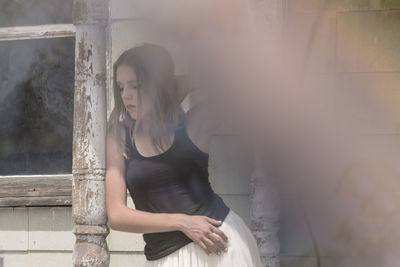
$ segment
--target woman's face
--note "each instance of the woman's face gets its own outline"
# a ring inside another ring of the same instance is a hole
[[[132,119],[137,120],[139,115],[138,108],[138,103],[139,95],[138,93],[139,87],[135,71],[129,66],[125,65],[121,65],[117,67],[116,76],[116,81],[119,88],[121,94],[122,102],[124,103],[125,107]],[[140,102],[141,116],[145,117],[149,110],[151,103],[147,97],[146,90],[142,90],[140,96]]]
[[[132,118],[136,120],[138,115],[138,97],[139,99],[138,90],[138,84],[136,74],[134,70],[129,66],[125,65],[121,65],[117,67],[116,74],[116,82],[120,92],[122,100],[124,104],[126,109]],[[145,113],[147,105],[147,101],[148,102],[145,95],[142,90],[141,94],[142,98],[141,99],[141,108],[143,108]]]

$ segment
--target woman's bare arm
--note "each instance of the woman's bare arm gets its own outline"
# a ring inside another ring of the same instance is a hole
[[[228,110],[222,110],[225,108],[215,99],[209,98],[197,103],[193,106],[186,112],[187,116],[187,129],[189,136],[194,143],[203,151],[208,153],[211,140],[213,135],[215,135],[223,124],[228,119],[226,115]]]
[[[107,165],[105,178],[106,194],[106,201],[107,213],[110,227],[115,230],[139,233],[143,233],[166,232],[170,231],[181,230],[181,225],[180,223],[183,218],[184,214],[160,213],[154,213],[131,209],[127,207],[127,189],[124,175],[125,171],[125,164],[124,159],[117,149],[117,143],[114,136],[110,132],[107,136],[107,150],[106,155]],[[122,130],[123,136],[123,141],[125,137],[125,131]]]

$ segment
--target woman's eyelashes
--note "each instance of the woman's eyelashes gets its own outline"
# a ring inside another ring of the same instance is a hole
[[[138,88],[137,84],[135,83],[128,83],[126,86],[127,89],[137,90]],[[122,92],[124,90],[124,86],[118,85],[117,86],[119,91]]]
[[[123,86],[119,83],[117,83],[117,86],[116,84],[118,91],[122,92],[123,88]]]
[[[133,89],[137,89],[137,83],[135,82],[129,82],[127,85],[127,87]]]

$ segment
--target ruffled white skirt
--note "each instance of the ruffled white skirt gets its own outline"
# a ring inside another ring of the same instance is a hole
[[[207,255],[206,253],[200,246],[193,242],[191,242],[170,254],[162,258],[145,262],[144,267],[232,267],[236,266],[241,267],[262,267],[263,265],[260,256],[260,251],[257,245],[255,238],[245,222],[237,213],[230,209],[229,213],[222,224],[219,228],[223,231],[228,238],[228,242],[224,244],[228,247],[228,252],[222,252],[219,256],[214,253]]]

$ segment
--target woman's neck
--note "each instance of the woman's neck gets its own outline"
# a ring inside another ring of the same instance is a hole
[[[144,133],[149,133],[151,128],[151,122],[150,118],[142,118],[138,120],[137,123],[140,128],[141,129],[138,129],[139,132],[143,134]]]

